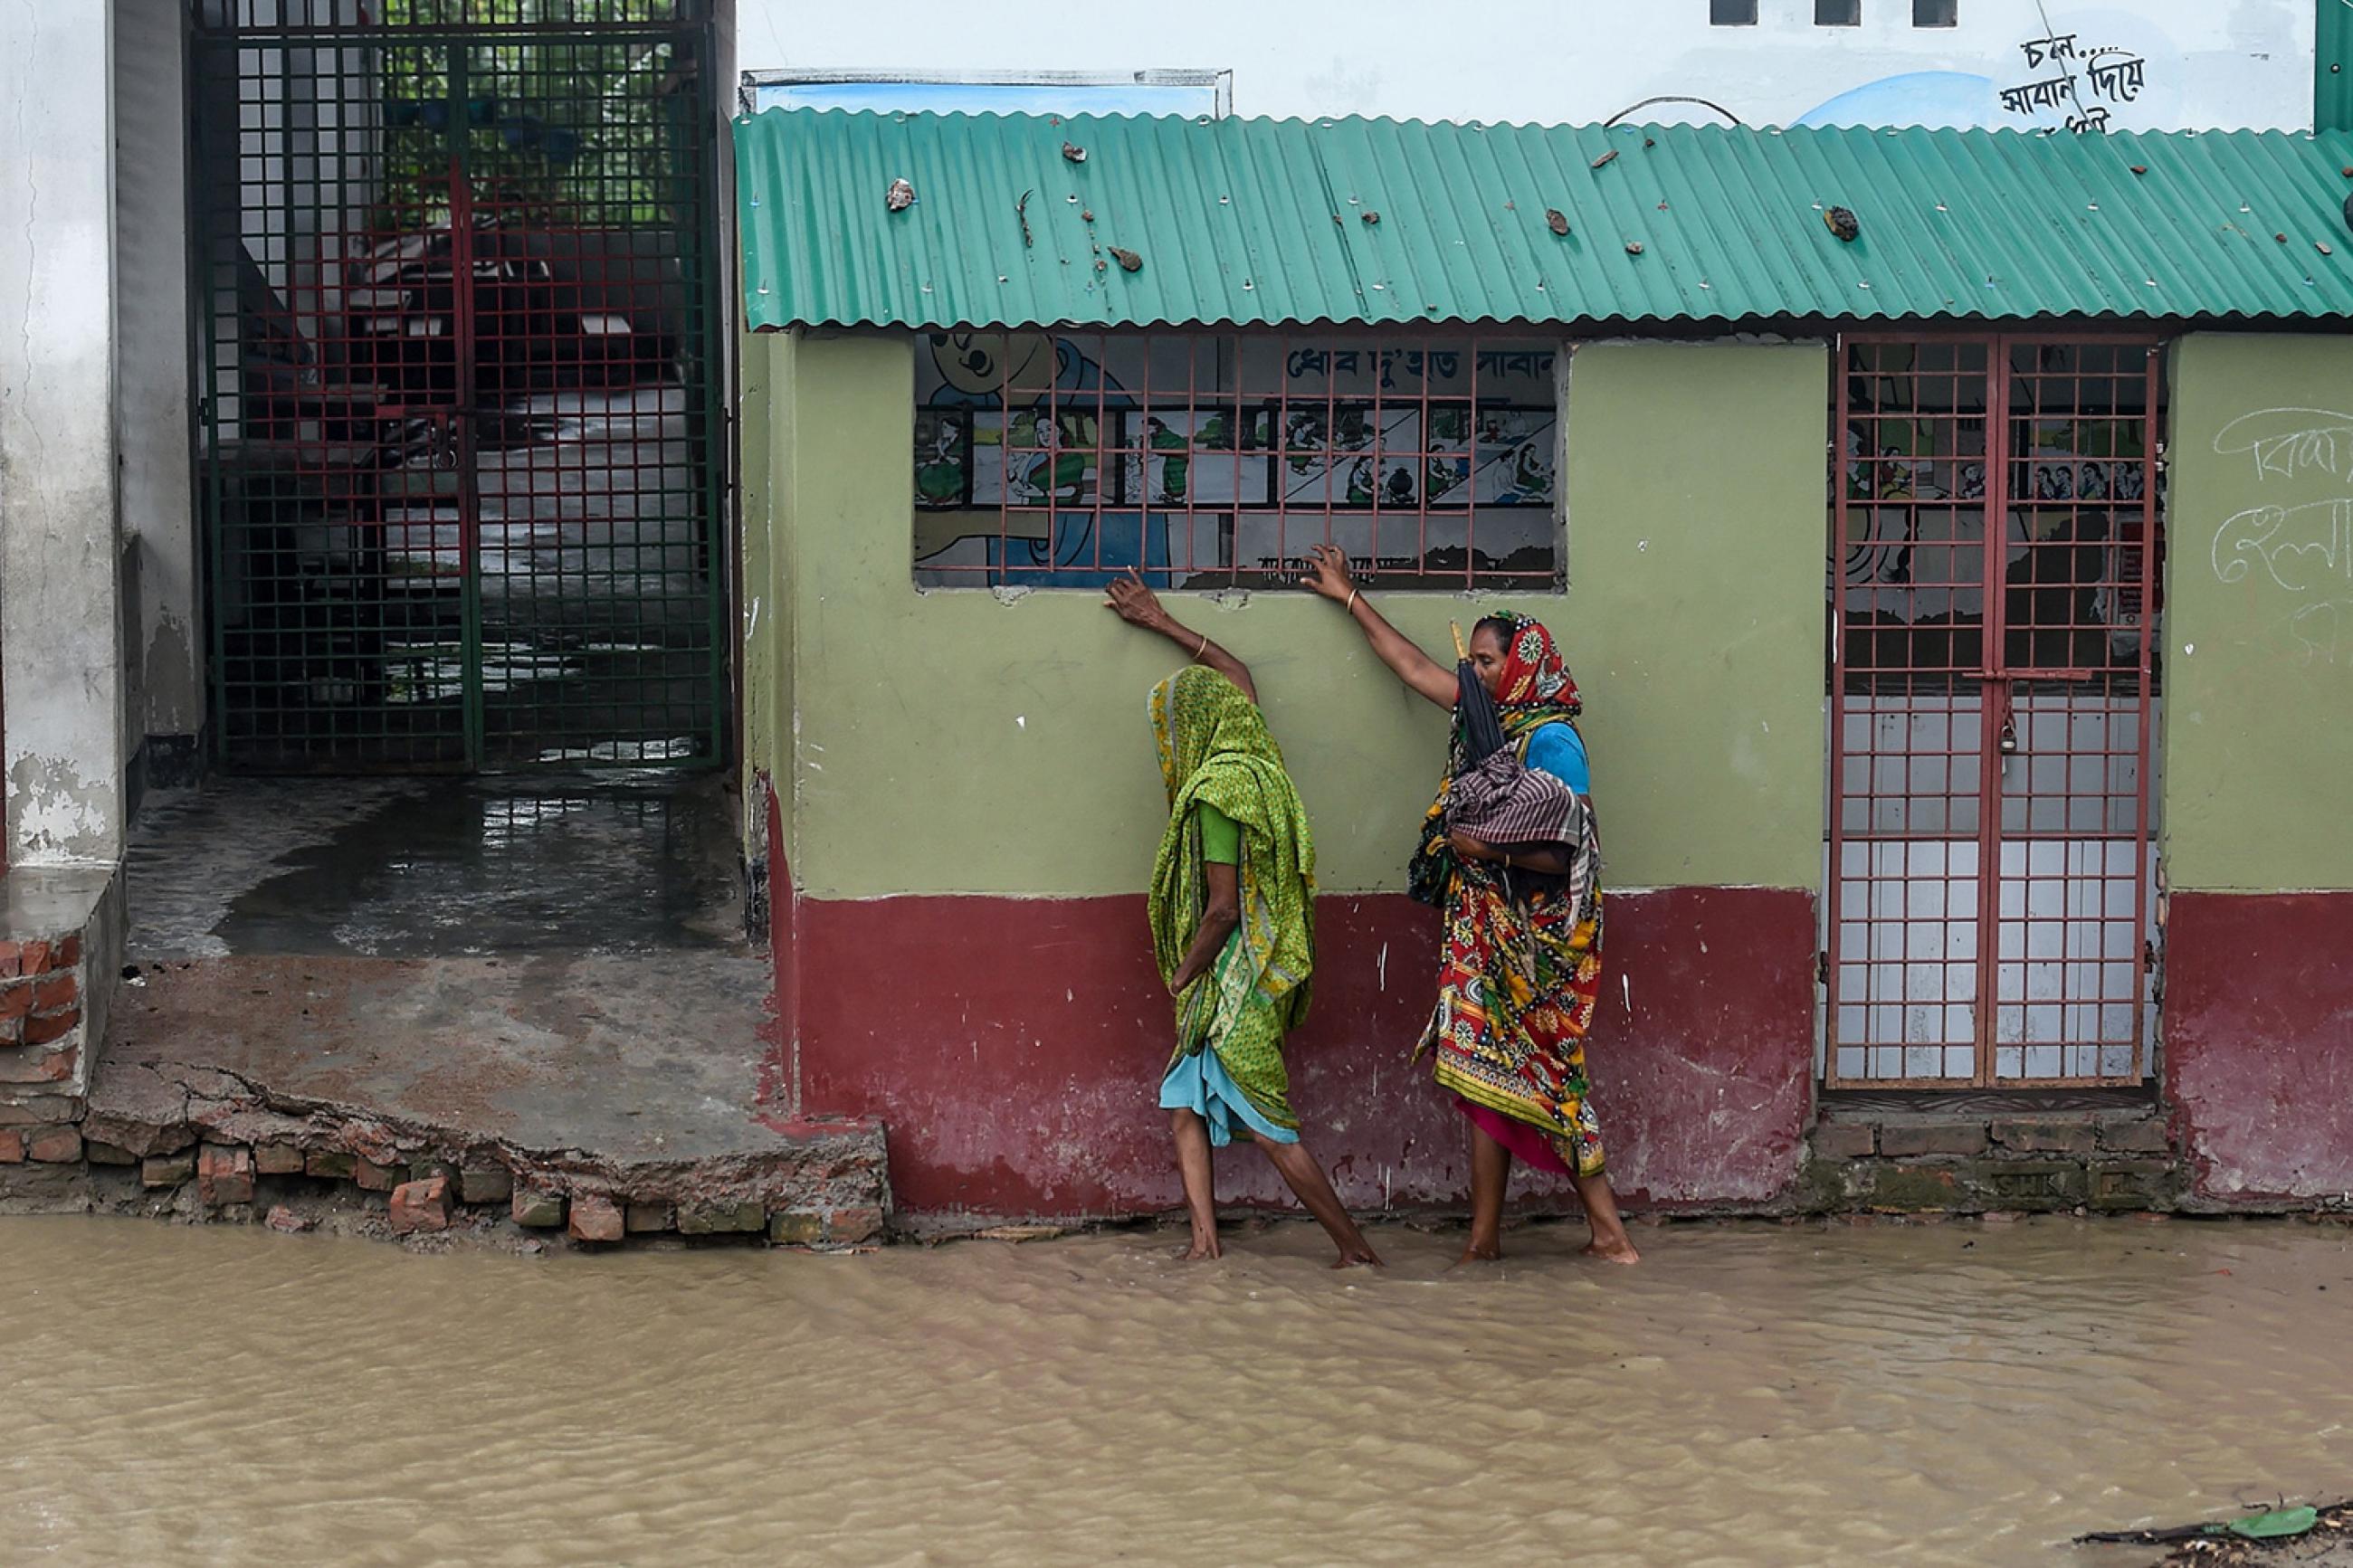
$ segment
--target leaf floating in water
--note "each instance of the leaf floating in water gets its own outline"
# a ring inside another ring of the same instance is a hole
[[[1571,231],[1569,220],[1559,209],[1547,208],[1545,216],[1547,226],[1556,236],[1567,237]]]
[[[1109,253],[1124,270],[1131,273],[1140,271],[1144,264],[1142,257],[1136,252],[1115,246],[1108,247]]]
[[[2217,1531],[2250,1540],[2276,1540],[2301,1535],[2313,1530],[2318,1522],[2318,1510],[2316,1507],[2306,1506],[2294,1509],[2270,1510],[2243,1517],[2216,1527]]]
[[[1594,160],[1590,165],[1592,169],[1599,170],[1616,159],[1620,155],[1619,149],[1610,149]]]

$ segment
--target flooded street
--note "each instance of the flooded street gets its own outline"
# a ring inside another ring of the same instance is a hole
[[[2152,1554],[2060,1545],[2079,1530],[2193,1519],[2260,1499],[2353,1495],[2353,1231],[2339,1224],[2042,1221],[2002,1226],[1676,1226],[1641,1231],[1647,1262],[1629,1272],[1577,1258],[1581,1226],[1514,1231],[1514,1259],[1482,1277],[1439,1277],[1460,1238],[1386,1226],[1372,1234],[1394,1265],[1386,1275],[1333,1274],[1312,1226],[1234,1227],[1223,1265],[1178,1266],[1173,1230],[827,1257],[744,1249],[554,1258],[420,1257],[370,1243],[83,1218],[0,1222],[1,1385],[13,1432],[0,1460],[0,1554],[10,1563],[619,1564],[1579,1562],[1673,1565],[2127,1563]]]

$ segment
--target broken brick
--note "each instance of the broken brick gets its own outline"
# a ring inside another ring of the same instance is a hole
[[[249,1147],[207,1143],[202,1146],[195,1163],[199,1200],[207,1206],[222,1206],[252,1202],[255,1191],[253,1160]]]
[[[77,1005],[79,994],[78,973],[69,970],[45,976],[32,986],[33,1008],[37,1011],[48,1011]]]
[[[82,1140],[78,1129],[70,1126],[35,1130],[26,1140],[26,1155],[32,1162],[54,1163],[79,1163],[82,1153]]]
[[[607,1243],[621,1241],[624,1235],[624,1217],[610,1197],[593,1194],[582,1194],[574,1197],[570,1205],[569,1233],[575,1239],[586,1242]]]
[[[297,1145],[290,1143],[266,1143],[254,1146],[254,1163],[257,1173],[262,1174],[299,1174],[306,1169],[305,1152]]]
[[[1813,1129],[1810,1140],[1814,1157],[1820,1159],[1839,1160],[1869,1157],[1875,1152],[1875,1129],[1868,1122],[1822,1121]]]
[[[390,1225],[396,1235],[419,1231],[440,1231],[447,1228],[451,1215],[448,1178],[438,1174],[423,1180],[401,1184],[392,1190],[389,1206]]]
[[[823,1240],[825,1236],[825,1218],[817,1213],[781,1211],[770,1216],[767,1228],[768,1239],[774,1244],[792,1246],[813,1246]]]
[[[631,1233],[646,1233],[665,1231],[670,1228],[673,1221],[672,1212],[667,1205],[630,1203],[627,1205],[625,1213],[626,1229]]]
[[[867,1242],[881,1234],[884,1224],[883,1211],[878,1206],[868,1205],[836,1209],[827,1219],[825,1228],[827,1239],[837,1244],[852,1245]]]
[[[90,1163],[115,1166],[133,1166],[139,1163],[139,1156],[131,1150],[108,1142],[89,1139],[86,1135],[84,1149],[85,1157]]]
[[[363,1157],[356,1157],[353,1162],[353,1178],[362,1189],[367,1191],[390,1192],[399,1184],[397,1174],[392,1167]]]
[[[678,1229],[685,1235],[759,1232],[767,1222],[764,1205],[754,1199],[731,1205],[681,1206],[678,1215]]]
[[[511,1214],[516,1224],[531,1228],[557,1228],[565,1223],[565,1200],[561,1194],[518,1188],[512,1196]]]
[[[327,1179],[348,1180],[353,1177],[355,1166],[354,1155],[343,1152],[313,1149],[305,1152],[304,1170],[311,1176]]]
[[[458,1183],[459,1194],[464,1202],[471,1204],[488,1204],[510,1201],[513,1194],[512,1173],[504,1166],[489,1165],[461,1168]]]
[[[195,1173],[195,1156],[190,1151],[176,1153],[146,1157],[141,1163],[141,1178],[142,1184],[148,1187],[176,1186],[192,1178]]]
[[[17,982],[0,986],[0,1020],[21,1018],[33,1010],[36,985],[28,982]]]
[[[25,1142],[21,1132],[14,1129],[0,1129],[0,1163],[22,1163],[26,1158]]]
[[[78,1046],[69,1046],[60,1049],[47,1049],[33,1046],[0,1047],[0,1083],[30,1084],[68,1082],[74,1075],[80,1053]]]
[[[265,1222],[269,1228],[287,1234],[300,1233],[310,1229],[311,1222],[297,1215],[288,1206],[281,1205],[271,1208]]]
[[[69,1009],[53,1014],[36,1013],[23,1020],[22,1041],[28,1046],[45,1045],[64,1038],[80,1026],[81,1018],[78,1009]]]

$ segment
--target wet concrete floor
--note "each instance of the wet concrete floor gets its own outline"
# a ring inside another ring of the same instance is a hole
[[[721,775],[635,772],[440,780],[231,780],[149,800],[129,855],[127,973],[95,1071],[93,1106],[132,1121],[160,1121],[188,1083],[232,1082],[305,1112],[320,1105],[535,1150],[578,1149],[628,1160],[705,1158],[772,1150],[776,1135],[760,1119],[794,1109],[760,1100],[769,1048],[770,965],[743,931],[733,800]]]
[[[84,1219],[11,1221],[0,1276],[0,1391],[13,1430],[0,1464],[0,1540],[16,1561],[76,1565],[294,1562],[347,1564],[1339,1564],[1591,1563],[1638,1567],[2123,1568],[2153,1553],[2064,1545],[2079,1531],[2202,1518],[2257,1502],[2353,1496],[2352,1232],[2340,1224],[2037,1220],[2008,1226],[1674,1226],[1645,1231],[1645,1263],[1629,1271],[1581,1260],[1582,1227],[1536,1225],[1511,1232],[1512,1259],[1478,1275],[1442,1274],[1460,1237],[1377,1226],[1388,1272],[1335,1274],[1313,1226],[1236,1226],[1222,1264],[1180,1266],[1169,1230],[828,1258],[746,1250],[520,1260],[467,1254],[427,1258],[331,1238]]]

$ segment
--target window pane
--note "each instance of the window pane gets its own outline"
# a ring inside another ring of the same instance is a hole
[[[1914,0],[1913,26],[1920,27],[1948,27],[1957,26],[1957,0]]]
[[[1531,340],[1072,331],[928,334],[919,353],[913,439],[916,580],[921,585],[1093,589],[1132,569],[1158,588],[1259,588],[1294,584],[1310,545],[1335,543],[1386,587],[1450,592],[1482,587],[1551,590],[1558,581],[1555,346]]]
[[[1861,0],[1816,0],[1814,23],[1819,26],[1859,26],[1861,19]]]
[[[1710,23],[1715,26],[1751,26],[1756,24],[1757,17],[1757,0],[1711,0]]]

